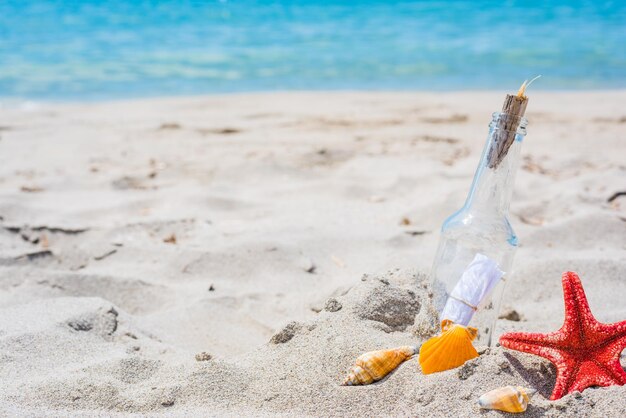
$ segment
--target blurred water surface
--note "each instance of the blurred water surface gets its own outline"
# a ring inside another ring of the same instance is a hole
[[[557,89],[626,88],[626,1],[420,1],[407,2],[330,0],[270,1],[134,1],[0,0],[0,97],[92,100],[128,97],[183,95],[223,92],[306,89],[311,90],[359,89],[376,90],[437,90],[510,88],[531,75],[544,74],[544,79],[535,87]]]

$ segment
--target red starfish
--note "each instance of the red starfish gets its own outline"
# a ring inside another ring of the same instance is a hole
[[[565,272],[562,277],[562,282],[565,304],[565,320],[563,325],[558,331],[547,334],[514,332],[502,335],[499,341],[502,346],[515,350],[538,355],[551,361],[557,367],[557,380],[550,400],[556,400],[573,391],[581,391],[592,386],[626,385],[626,373],[620,365],[620,354],[626,346],[626,321],[610,324],[604,324],[597,321],[592,314],[580,280],[575,272]]]

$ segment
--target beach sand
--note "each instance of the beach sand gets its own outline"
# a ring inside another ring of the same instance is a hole
[[[27,103],[0,109],[0,416],[111,416],[135,413],[183,416],[301,415],[318,416],[503,416],[478,409],[477,399],[482,393],[503,385],[523,385],[539,390],[525,416],[539,417],[564,416],[613,417],[626,416],[626,387],[590,389],[549,402],[556,369],[542,358],[493,347],[461,368],[425,377],[413,358],[384,380],[366,387],[339,386],[356,357],[365,351],[424,342],[433,317],[428,307],[428,274],[444,218],[462,205],[484,144],[492,112],[500,109],[505,92],[425,93],[342,93],[273,93],[74,104]],[[495,337],[507,330],[548,332],[559,328],[564,318],[560,274],[570,269],[580,274],[594,315],[603,322],[626,320],[626,196],[610,197],[626,190],[626,91],[558,93],[530,92],[529,125],[511,209],[511,221],[521,241],[502,304],[510,319],[499,320]]]

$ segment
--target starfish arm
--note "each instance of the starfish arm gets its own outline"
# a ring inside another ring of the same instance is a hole
[[[610,384],[626,385],[626,372],[621,365],[619,359],[612,361],[607,364],[607,369],[611,377]],[[610,386],[608,385],[602,385],[605,386]]]
[[[626,384],[626,373],[620,363],[620,356],[622,352],[626,347],[626,320],[621,322],[612,324],[598,324],[598,334],[604,337],[603,342],[604,346],[599,348],[594,356],[600,363],[605,365],[606,373],[609,378],[616,384],[622,385]]]
[[[549,334],[516,332],[506,333],[501,336],[499,342],[503,347],[523,352],[540,356],[545,358],[557,365],[564,360],[564,355],[559,349],[553,346],[558,344],[562,339],[562,334],[558,331]]]
[[[550,400],[555,400],[559,399],[567,394],[570,390],[569,383],[573,374],[573,369],[565,362],[563,361],[558,364],[555,363],[557,373],[555,385],[553,391],[551,395]]]
[[[565,272],[562,276],[562,284],[564,296],[565,310],[565,317],[564,324],[560,331],[572,335],[581,340],[585,338],[585,325],[594,325],[599,324],[592,314],[579,276],[573,272]]]
[[[604,337],[607,341],[607,355],[612,357],[615,356],[619,357],[621,353],[626,347],[626,321],[622,321],[617,323],[609,324],[598,323],[595,327],[595,332]]]
[[[626,375],[619,362],[619,358],[609,362],[602,362],[595,359],[594,360],[580,363],[577,364],[576,374],[575,379],[572,379],[566,393],[570,393],[574,391],[582,391],[588,387],[597,386],[604,387],[614,385],[622,385],[626,384]]]

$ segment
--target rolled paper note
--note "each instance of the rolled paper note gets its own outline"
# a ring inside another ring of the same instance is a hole
[[[488,295],[504,274],[499,268],[496,262],[482,254],[478,253],[473,260],[467,267],[463,273],[461,278],[449,296],[441,315],[441,320],[448,319],[457,324],[467,326],[471,320],[474,313],[478,307]]]

